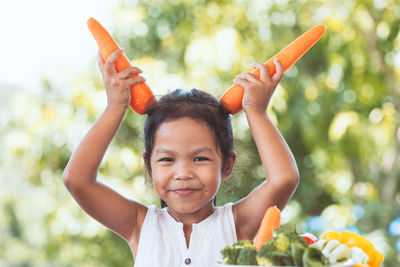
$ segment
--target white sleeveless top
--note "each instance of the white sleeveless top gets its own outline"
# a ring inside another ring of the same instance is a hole
[[[137,255],[135,261],[135,267],[189,267],[213,267],[218,260],[222,260],[222,255],[220,252],[225,246],[229,246],[237,241],[235,226],[232,210],[232,203],[228,203],[221,207],[217,207],[214,213],[199,223],[192,225],[192,230],[189,247],[187,249],[183,228],[183,223],[178,222],[167,212],[167,208],[158,209],[153,205],[149,207],[142,227],[138,247]]]

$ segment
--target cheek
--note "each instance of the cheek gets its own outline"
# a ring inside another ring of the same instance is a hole
[[[162,194],[162,192],[168,189],[170,183],[173,176],[173,170],[169,168],[162,167],[158,167],[153,165],[152,174],[152,182],[154,187],[159,194]]]
[[[155,186],[162,185],[164,182],[165,184],[166,178],[167,176],[165,171],[161,171],[156,168],[155,167],[152,171],[152,179],[153,183]]]
[[[219,189],[220,183],[220,179],[215,179],[211,182],[213,183],[210,183],[210,187],[212,188],[212,191],[217,191]]]
[[[221,179],[221,170],[218,168],[212,168],[207,171],[207,175],[205,172],[203,177],[206,178],[202,181],[205,183],[211,188],[217,189],[219,187]]]
[[[158,195],[162,198],[165,198],[166,192],[167,184],[164,180],[159,177],[156,178],[152,180],[153,186]]]

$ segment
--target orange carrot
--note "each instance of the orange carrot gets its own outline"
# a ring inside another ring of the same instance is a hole
[[[325,30],[325,25],[317,25],[306,32],[291,43],[283,49],[277,54],[273,57],[264,63],[268,68],[271,77],[276,73],[276,69],[273,60],[278,59],[282,65],[284,70],[285,71],[291,67],[294,63],[318,41],[323,34]],[[240,85],[235,84],[231,87],[225,91],[220,100],[222,104],[231,114],[235,114],[242,110],[242,101],[244,90]],[[258,78],[260,77],[260,72],[258,69],[254,71],[251,73]]]
[[[100,52],[101,57],[105,60],[109,57],[111,53],[120,48],[119,46],[109,33],[97,20],[93,18],[89,18],[87,22],[88,27],[90,31],[95,39],[98,45]],[[155,101],[154,95],[151,90],[146,83],[142,82],[134,85],[130,88],[131,96],[131,101],[130,106],[133,110],[139,114],[145,114],[147,107]],[[115,68],[117,72],[119,72],[126,68],[131,66],[129,61],[125,54],[121,54],[115,63]],[[139,75],[137,74],[133,74],[132,76]]]
[[[272,239],[272,230],[276,228],[279,228],[280,224],[280,210],[275,206],[273,206],[268,208],[263,218],[256,236],[255,239],[254,245],[257,250],[261,250],[260,249],[264,243],[265,244],[271,237]]]

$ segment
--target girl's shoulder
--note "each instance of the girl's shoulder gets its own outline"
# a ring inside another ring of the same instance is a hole
[[[149,222],[150,220],[154,221],[155,220],[160,220],[161,217],[164,220],[168,220],[168,216],[169,218],[170,216],[166,207],[164,208],[159,208],[155,205],[153,204],[149,206],[147,206],[147,212],[144,218],[144,222]]]
[[[220,212],[218,213],[225,212],[232,212],[232,208],[234,204],[233,202],[229,202],[221,206],[217,206],[216,208],[216,212]]]
[[[214,211],[214,216],[215,220],[220,221],[224,221],[235,224],[234,223],[233,209],[232,208],[234,203],[229,202],[221,206],[217,206],[215,212]]]

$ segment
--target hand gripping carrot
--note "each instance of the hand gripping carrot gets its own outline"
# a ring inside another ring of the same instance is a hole
[[[116,42],[109,33],[97,20],[93,18],[88,18],[87,24],[89,29],[96,41],[100,50],[100,54],[105,62],[111,53],[120,48]],[[142,82],[134,85],[130,88],[131,96],[131,101],[130,106],[133,110],[139,114],[145,114],[147,107],[155,101],[154,95],[151,90],[146,83]],[[131,66],[129,60],[123,53],[117,60],[115,64],[115,68],[117,72],[119,72],[126,68]],[[138,75],[139,74],[134,74],[131,76]]]
[[[306,32],[291,43],[283,49],[277,54],[273,57],[264,63],[268,68],[271,77],[276,73],[276,69],[273,61],[276,57],[279,60],[283,67],[284,71],[288,69],[306,52],[318,41],[325,31],[325,25],[317,25]],[[222,104],[231,114],[235,114],[242,110],[242,101],[244,90],[240,85],[235,84],[231,87],[225,91],[220,100]],[[251,73],[258,78],[261,76],[259,70],[256,70]]]
[[[257,250],[260,250],[263,244],[267,242],[273,235],[272,234],[272,230],[280,227],[280,221],[281,217],[280,214],[280,210],[275,206],[273,206],[268,208],[263,218],[258,231],[255,238],[254,245]]]

